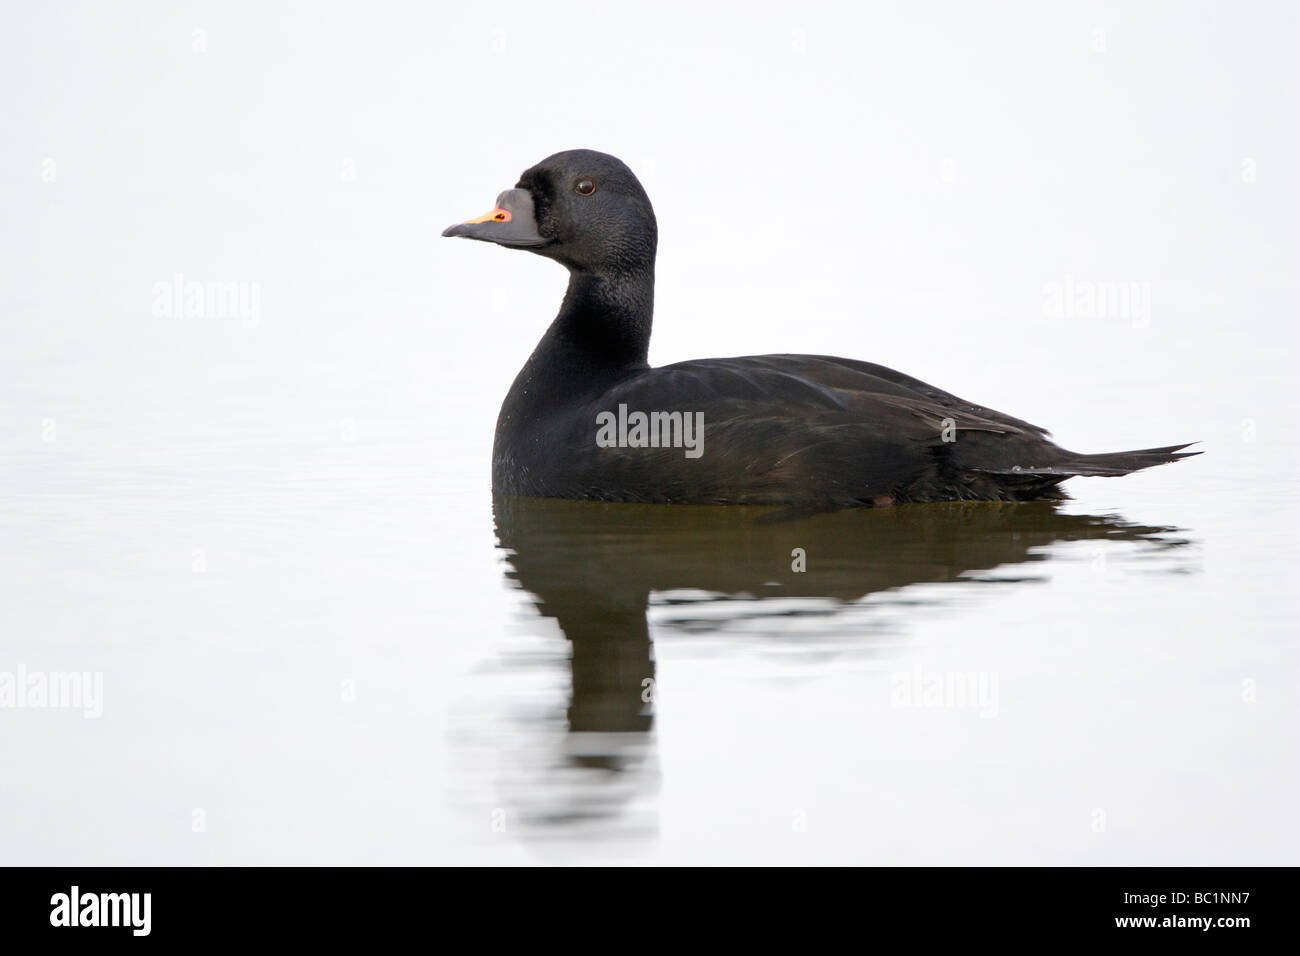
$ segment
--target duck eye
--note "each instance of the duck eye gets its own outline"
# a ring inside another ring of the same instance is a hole
[[[593,180],[587,178],[579,180],[576,184],[575,189],[578,194],[585,196],[591,196],[596,190],[596,185]]]

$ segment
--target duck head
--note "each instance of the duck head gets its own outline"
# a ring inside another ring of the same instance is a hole
[[[652,206],[637,178],[625,164],[612,155],[581,149],[556,153],[524,172],[515,187],[500,194],[494,208],[483,216],[451,226],[441,235],[475,239],[513,248],[521,248],[557,260],[572,272],[614,275],[642,272],[653,267],[657,241],[657,226]]]

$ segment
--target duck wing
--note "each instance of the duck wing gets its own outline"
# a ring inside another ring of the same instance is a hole
[[[1181,458],[1179,446],[1100,455],[1081,455],[1056,446],[1042,427],[969,401],[881,365],[827,356],[777,354],[691,361],[635,372],[585,404],[572,424],[578,434],[552,437],[582,451],[555,474],[535,476],[545,485],[538,493],[563,497],[594,497],[612,500],[763,504],[802,502],[828,507],[941,500],[1017,500],[1061,496],[1054,486],[1074,475],[1116,475]],[[596,416],[620,409],[702,416],[704,438],[697,457],[688,457],[680,447],[596,447]]]

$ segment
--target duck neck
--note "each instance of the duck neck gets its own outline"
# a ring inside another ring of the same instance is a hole
[[[532,403],[572,402],[577,392],[601,389],[630,372],[646,368],[652,320],[654,280],[652,264],[641,271],[611,275],[574,270],[559,312],[515,382],[515,388],[526,387]]]
[[[646,368],[653,306],[653,264],[641,271],[613,276],[573,271],[560,311],[516,378],[498,416],[495,460],[513,451],[521,435],[529,434],[534,422],[545,418],[552,410],[599,393],[626,376]]]
[[[561,308],[535,353],[544,355],[548,363],[556,363],[567,371],[597,375],[646,368],[652,321],[654,285],[653,264],[636,271],[612,275],[573,270]]]

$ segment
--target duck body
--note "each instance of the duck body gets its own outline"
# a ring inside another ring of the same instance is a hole
[[[651,369],[647,362],[653,303],[656,226],[649,200],[630,170],[614,157],[583,149],[556,154],[524,173],[517,187],[501,195],[492,213],[444,232],[521,248],[557,259],[570,269],[570,283],[559,313],[517,377],[498,417],[491,469],[495,494],[637,502],[806,506],[821,509],[954,500],[1012,501],[1065,497],[1058,484],[1072,476],[1115,476],[1185,457],[1184,445],[1093,455],[1077,454],[1051,443],[1044,428],[965,400],[880,364],[828,356],[779,354],[696,360]]]
[[[777,354],[686,362],[634,371],[567,392],[562,405],[540,400],[530,382],[516,383],[499,417],[493,456],[494,491],[523,496],[695,504],[806,505],[830,508],[957,500],[1013,501],[1060,497],[1059,482],[1076,475],[1117,475],[1178,458],[1178,446],[1106,455],[1078,455],[1052,443],[1041,428],[969,402],[883,366],[827,356]],[[628,443],[601,447],[596,440],[601,420],[621,426],[637,411],[703,421],[703,433],[693,447],[645,445],[660,434],[628,435]]]

